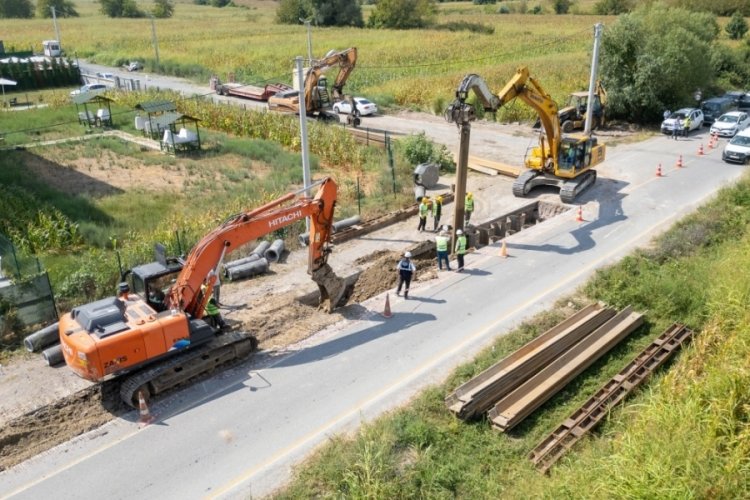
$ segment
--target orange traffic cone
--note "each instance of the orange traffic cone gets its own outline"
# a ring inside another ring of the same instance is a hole
[[[389,295],[387,292],[386,299],[384,310],[382,314],[384,318],[390,318],[392,317],[392,313],[390,308]]]
[[[657,166],[655,174],[657,177],[661,177],[662,175],[662,168],[660,162]]]
[[[685,165],[683,165],[683,160],[682,155],[679,155],[676,165],[677,168],[681,168]]]
[[[579,206],[577,211],[576,222],[584,222],[583,216],[582,213],[582,208],[583,207]]]
[[[507,247],[505,239],[503,239],[502,242],[501,248],[499,254],[500,257],[504,258],[508,257]]]
[[[700,155],[698,156],[704,155],[703,145],[704,144],[700,143],[697,154]]]
[[[711,133],[710,138],[708,144],[708,148],[711,149],[713,149],[716,145],[716,137],[712,134]]]
[[[144,396],[142,391],[139,390],[138,394],[139,402],[139,415],[140,413],[139,423],[146,425],[150,424],[154,419],[149,410]]]

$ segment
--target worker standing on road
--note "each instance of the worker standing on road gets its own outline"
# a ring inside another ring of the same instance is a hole
[[[467,192],[465,199],[464,216],[465,222],[469,222],[475,207],[474,202],[473,194],[471,192]]]
[[[690,130],[691,123],[691,120],[689,116],[686,116],[683,126],[683,135],[687,138]]]
[[[435,200],[433,204],[432,210],[434,222],[434,232],[438,232],[442,209],[443,200],[442,196],[438,195]]]
[[[456,236],[455,251],[457,258],[457,266],[458,264],[457,272],[462,272],[464,268],[464,257],[466,253],[467,247],[467,237],[460,228],[456,232]]]
[[[398,297],[401,291],[402,285],[405,285],[404,298],[408,299],[409,288],[413,275],[416,271],[416,267],[411,260],[412,254],[407,251],[397,265],[397,269],[399,273],[399,281],[396,294]]]
[[[418,231],[424,231],[426,227],[426,223],[428,215],[430,214],[430,210],[429,199],[426,195],[421,200],[419,208],[418,216],[419,214],[419,220]]]
[[[448,253],[449,239],[446,232],[443,231],[435,238],[436,242],[436,247],[438,264],[439,270],[443,270],[443,262],[445,262],[446,268],[449,271],[451,271],[448,258]]]

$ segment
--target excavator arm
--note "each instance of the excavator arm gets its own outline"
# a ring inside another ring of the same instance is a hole
[[[343,51],[330,53],[322,59],[315,62],[310,68],[307,73],[305,81],[305,92],[306,112],[311,113],[318,111],[318,105],[313,95],[321,76],[325,71],[334,66],[339,66],[339,71],[332,87],[334,101],[340,100],[344,98],[343,88],[348,78],[355,67],[357,59],[357,49],[353,47]]]
[[[201,318],[215,280],[209,273],[217,268],[225,255],[242,245],[309,216],[311,220],[308,271],[321,287],[321,302],[329,300],[328,311],[334,309],[344,292],[342,285],[327,265],[328,245],[331,233],[338,186],[330,177],[316,183],[320,187],[314,198],[299,195],[303,192],[290,193],[254,210],[233,216],[201,239],[188,255],[183,268],[176,281],[167,294],[166,301],[167,308],[183,310],[194,317]],[[200,293],[204,281],[209,286],[205,293]]]

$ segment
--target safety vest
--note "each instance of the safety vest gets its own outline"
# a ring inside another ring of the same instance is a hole
[[[399,261],[398,270],[402,272],[414,272],[415,268],[414,264],[411,261],[404,258]]]
[[[426,218],[428,213],[429,209],[428,205],[426,203],[422,202],[419,207],[419,216],[422,218]]]
[[[439,218],[441,215],[442,202],[436,200],[433,209],[434,216]]]
[[[436,247],[437,251],[443,252],[448,250],[448,244],[449,240],[447,237],[443,236],[437,236],[436,239]]]
[[[456,249],[455,249],[457,254],[465,254],[466,252],[467,239],[465,235],[462,235],[457,237],[456,242]]]
[[[468,198],[468,196],[465,200],[465,210],[471,212],[474,210],[474,202],[473,198]]]
[[[687,118],[684,121],[684,128],[687,129],[690,127],[691,121],[689,117],[685,117]]]
[[[220,313],[219,309],[215,302],[213,298],[210,298],[205,307],[205,315],[212,316],[216,315]]]

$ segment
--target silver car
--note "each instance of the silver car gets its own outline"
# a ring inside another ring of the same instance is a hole
[[[733,137],[739,132],[750,126],[750,115],[743,111],[731,111],[722,115],[711,125],[710,130],[711,134],[716,134],[723,137]]]

